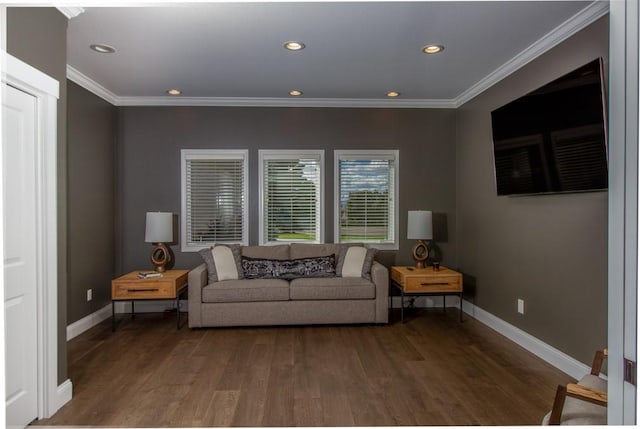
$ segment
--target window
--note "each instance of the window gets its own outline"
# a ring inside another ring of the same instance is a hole
[[[320,150],[306,151],[260,150],[259,156],[260,198],[260,221],[259,244],[269,244],[299,242],[307,242],[318,243],[323,241],[322,229],[323,195],[322,189],[324,152]]]
[[[397,200],[398,190],[399,154],[397,150],[381,151],[349,151],[337,150],[334,155],[335,165],[335,243],[356,242],[370,243],[373,247],[388,249],[398,249],[398,204]]]
[[[182,188],[181,245],[183,251],[196,251],[210,246],[216,243],[237,243],[248,244],[248,150],[181,150]]]

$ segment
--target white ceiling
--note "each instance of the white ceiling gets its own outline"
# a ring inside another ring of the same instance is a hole
[[[429,1],[425,2],[200,3],[141,7],[89,7],[68,23],[68,77],[116,105],[182,104],[203,105],[300,105],[422,107],[456,107],[606,13],[608,2],[574,1]],[[446,50],[437,55],[424,55],[420,49],[429,43],[443,44]],[[88,49],[94,43],[108,44],[116,48],[115,54],[100,54]],[[282,45],[291,39],[306,43],[306,49],[296,52],[286,51]],[[170,88],[181,88],[182,96],[170,97],[164,92]],[[287,94],[290,89],[300,89],[305,95],[294,99]],[[400,98],[387,99],[385,93],[392,90],[400,92]]]

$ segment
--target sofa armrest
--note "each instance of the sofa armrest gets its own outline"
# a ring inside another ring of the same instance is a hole
[[[387,267],[386,267],[378,262],[374,261],[371,268],[371,276],[376,288],[375,309],[375,319],[376,323],[388,323],[389,312],[388,308],[389,286],[389,273]]]
[[[208,275],[206,265],[203,263],[189,272],[188,277],[188,313],[189,327],[202,327],[201,317],[202,311],[201,307],[202,303],[202,288],[207,285]]]

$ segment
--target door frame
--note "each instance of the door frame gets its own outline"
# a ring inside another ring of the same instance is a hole
[[[57,100],[59,96],[59,82],[2,50],[0,67],[2,82],[36,97],[36,122],[37,126],[36,157],[36,273],[37,328],[37,344],[38,418],[49,418],[63,405],[72,398],[72,385],[69,379],[58,385],[58,303],[57,218]]]
[[[610,0],[609,105],[609,217],[608,282],[608,346],[609,350],[608,369],[608,425],[632,425],[637,423],[636,386],[624,380],[624,358],[637,362],[637,287],[639,271],[638,254],[638,202],[640,188],[638,184],[638,163],[639,159],[638,142],[639,125],[638,120],[638,27],[639,15],[637,2],[624,0]]]

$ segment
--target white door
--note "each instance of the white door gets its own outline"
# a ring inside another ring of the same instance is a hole
[[[2,149],[4,247],[4,292],[5,320],[6,420],[7,426],[25,426],[38,417],[37,364],[37,326],[36,275],[37,271],[36,214],[36,146],[37,142],[36,123],[36,97],[2,83],[2,118],[3,124]]]

